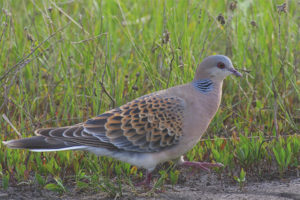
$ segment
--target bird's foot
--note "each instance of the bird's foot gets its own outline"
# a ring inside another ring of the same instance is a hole
[[[136,186],[140,187],[138,186],[143,186],[149,189],[152,189],[152,187],[150,183],[151,181],[151,177],[152,177],[150,172],[146,171],[146,177],[143,181],[136,184],[134,185]]]
[[[204,170],[206,171],[210,171],[210,169],[208,168],[217,167],[221,167],[225,166],[221,163],[217,163],[201,162],[197,162],[183,161],[181,164],[181,165],[195,168],[199,168]]]

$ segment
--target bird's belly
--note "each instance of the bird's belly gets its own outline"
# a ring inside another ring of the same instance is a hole
[[[120,161],[121,161],[140,167],[151,170],[152,169],[154,169],[157,164],[158,164],[160,159],[158,159],[153,155],[157,153],[141,153],[137,152],[119,151],[111,151],[103,148],[98,148],[92,147],[85,149],[97,155],[102,156],[106,156],[114,158]]]

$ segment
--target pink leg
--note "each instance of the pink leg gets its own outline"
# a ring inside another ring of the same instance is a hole
[[[220,163],[216,163],[200,162],[196,162],[184,161],[181,163],[183,166],[187,166],[196,168],[200,168],[206,171],[210,171],[210,169],[208,168],[217,167],[223,167],[224,165]]]
[[[151,172],[150,173],[147,169],[146,173],[146,177],[143,181],[136,184],[136,186],[145,186],[149,188],[151,188],[150,184],[152,175]]]

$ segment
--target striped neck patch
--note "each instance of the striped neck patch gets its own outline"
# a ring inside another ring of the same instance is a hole
[[[214,86],[213,88],[214,85],[213,82],[209,79],[201,79],[197,80],[192,82],[192,83],[195,88],[202,93],[207,93],[213,90]]]

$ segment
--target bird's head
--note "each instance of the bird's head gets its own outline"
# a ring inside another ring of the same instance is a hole
[[[235,69],[230,59],[227,57],[223,55],[215,55],[207,57],[200,63],[200,64],[197,69],[194,80],[205,79],[209,79],[215,81],[223,81],[228,75],[233,74],[239,77],[242,77],[242,74]]]

